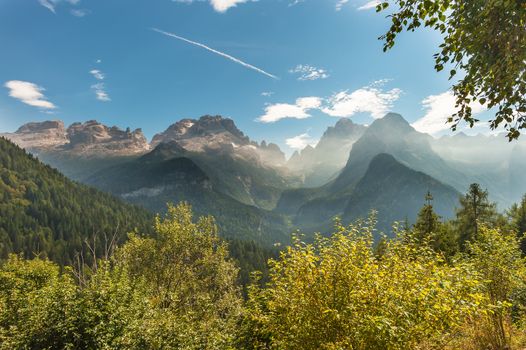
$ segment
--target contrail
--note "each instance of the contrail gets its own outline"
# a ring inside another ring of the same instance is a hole
[[[172,33],[167,32],[156,28],[152,28],[153,31],[160,33],[164,35],[178,39],[194,45],[205,49],[228,59],[245,67],[256,71],[274,79],[279,79],[278,77],[267,72],[259,68],[254,66],[234,57],[227,54],[214,49],[198,42],[193,41],[177,35]]]

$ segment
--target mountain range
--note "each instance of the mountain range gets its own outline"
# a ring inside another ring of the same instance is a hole
[[[15,133],[1,134],[73,179],[95,187],[155,212],[164,210],[166,202],[189,201],[199,214],[215,215],[225,236],[253,240],[268,245],[287,242],[289,233],[297,227],[306,232],[327,231],[336,216],[347,222],[367,216],[373,209],[377,211],[378,229],[388,232],[393,221],[414,220],[428,190],[433,194],[436,213],[445,218],[452,217],[460,195],[474,181],[489,189],[494,200],[504,209],[526,192],[526,184],[522,175],[526,169],[526,147],[524,141],[508,144],[503,136],[468,136],[464,134],[435,138],[417,131],[399,114],[390,113],[367,126],[356,124],[345,118],[327,129],[316,146],[308,146],[288,159],[276,144],[253,141],[237,128],[233,120],[219,116],[204,116],[198,119],[182,119],[156,135],[149,143],[139,129],[133,131],[106,126],[93,120],[83,123],[75,123],[66,128],[60,120],[22,125]]]

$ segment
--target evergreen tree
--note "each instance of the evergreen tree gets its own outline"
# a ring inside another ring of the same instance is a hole
[[[496,209],[496,204],[489,201],[487,190],[483,190],[479,184],[475,183],[470,185],[468,192],[463,196],[460,197],[460,208],[457,209],[456,214],[455,224],[459,237],[460,244],[463,248],[467,241],[472,241],[477,238],[479,233],[481,224],[492,225],[496,223],[498,216]]]
[[[521,244],[521,249],[524,255],[526,252],[526,241],[524,238],[526,231],[526,195],[524,195],[520,203],[521,204],[514,204],[509,210],[507,214],[512,228],[516,232],[519,237]]]
[[[425,204],[422,208],[418,214],[417,220],[414,226],[415,236],[420,243],[427,239],[430,239],[434,233],[438,231],[440,223],[440,218],[434,211],[432,204],[433,197],[429,191],[425,194]]]

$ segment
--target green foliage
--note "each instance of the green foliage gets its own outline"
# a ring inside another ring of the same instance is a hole
[[[431,203],[433,198],[430,192],[428,192],[425,197],[426,203],[419,212],[416,223],[413,227],[414,236],[419,244],[425,244],[430,246],[437,252],[442,253],[447,258],[453,257],[458,251],[458,235],[450,223],[441,221],[439,216],[435,213]],[[405,231],[409,231],[407,228]]]
[[[508,219],[510,221],[511,229],[515,231],[520,240],[521,248],[523,254],[526,254],[526,240],[523,238],[526,233],[526,194],[519,204],[515,204],[511,207],[507,213]]]
[[[156,238],[133,237],[122,247],[111,261],[99,261],[92,273],[84,275],[81,284],[77,284],[68,271],[61,273],[58,266],[46,260],[25,260],[13,254],[0,268],[0,349],[227,349],[231,349],[242,304],[239,289],[236,285],[237,269],[228,257],[226,246],[217,236],[217,230],[211,218],[202,218],[194,224],[189,206],[181,205],[177,207],[170,207],[166,219],[156,218]]]
[[[393,47],[397,37],[402,31],[414,31],[422,26],[431,28],[441,33],[443,40],[435,56],[435,70],[440,71],[451,64],[450,77],[456,76],[457,71],[462,72],[462,77],[453,87],[459,111],[448,119],[454,131],[462,120],[472,126],[478,121],[472,114],[472,104],[477,101],[489,108],[496,108],[495,118],[489,123],[493,130],[502,125],[508,132],[507,136],[510,140],[518,138],[521,130],[526,127],[526,45],[526,3],[521,0],[490,0],[482,1],[462,0],[458,1],[444,0],[394,0],[396,8],[390,16],[392,24],[387,33],[380,38],[384,41],[384,51]],[[390,6],[390,1],[384,1],[377,6],[377,11],[382,11]]]
[[[481,224],[494,225],[498,222],[498,215],[495,204],[489,202],[487,190],[482,190],[479,184],[474,183],[470,185],[470,187],[467,193],[459,199],[460,203],[460,208],[457,209],[455,222],[456,228],[459,233],[460,244],[463,246],[469,241],[477,239],[479,232],[479,228]]]
[[[514,231],[504,231],[482,227],[479,235],[474,242],[468,243],[467,248],[469,255],[467,259],[481,275],[484,281],[484,293],[488,297],[492,312],[483,315],[477,322],[485,325],[488,329],[485,339],[475,340],[484,343],[481,347],[492,349],[505,349],[510,347],[510,337],[506,329],[506,323],[510,321],[511,311],[512,306],[522,307],[516,303],[517,294],[524,293],[526,286],[526,269],[525,260],[521,256],[520,246]]]
[[[338,224],[335,233],[329,238],[318,236],[314,244],[305,244],[297,237],[290,248],[282,253],[280,259],[271,263],[270,280],[265,290],[254,285],[250,288],[247,314],[243,326],[244,333],[240,338],[242,348],[276,349],[413,349],[426,344],[439,348],[445,345],[467,320],[479,314],[485,313],[486,296],[482,293],[483,283],[479,275],[469,264],[459,261],[452,265],[446,264],[440,256],[428,248],[418,246],[414,237],[407,234],[397,240],[390,241],[380,259],[374,255],[371,225],[344,227]]]
[[[144,232],[150,232],[151,215],[138,207],[125,204],[110,195],[82,185],[72,182],[55,170],[43,164],[7,140],[0,137],[0,258],[6,258],[9,253],[23,253],[25,257],[31,258],[36,255],[49,258],[62,265],[71,264],[75,261],[75,255],[83,250],[84,240],[97,238],[94,247],[100,254],[105,243],[104,236],[110,240],[114,235],[119,243],[126,239],[126,233],[137,228]]]
[[[202,349],[224,349],[229,347],[235,332],[236,323],[241,311],[241,295],[236,283],[238,271],[234,264],[229,258],[226,244],[220,240],[213,217],[201,217],[197,222],[193,222],[191,208],[184,203],[175,207],[170,205],[165,218],[157,217],[155,223],[156,238],[132,236],[117,254],[118,265],[124,267],[134,281],[143,283],[146,289],[146,295],[150,302],[148,313],[144,317],[141,332],[145,348]]]

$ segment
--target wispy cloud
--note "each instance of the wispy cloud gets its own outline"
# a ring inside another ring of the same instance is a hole
[[[262,91],[261,96],[268,97],[272,96],[275,93],[271,91],[266,91],[264,92],[263,93]]]
[[[309,80],[327,79],[329,76],[328,72],[325,69],[319,68],[309,65],[303,65],[301,64],[289,70],[289,73],[299,75],[298,80],[304,81]]]
[[[78,5],[80,2],[80,0],[38,0],[38,3],[53,13],[56,14],[56,7],[61,3],[67,3],[71,5]],[[79,10],[81,11],[89,11],[87,10]],[[73,9],[72,14],[75,15],[73,12],[74,11]],[[89,12],[86,12],[84,15],[88,13]],[[81,17],[83,16],[78,16]]]
[[[86,9],[73,9],[69,12],[74,16],[79,17],[84,17],[89,14],[91,13],[91,11]]]
[[[285,118],[305,119],[311,116],[308,112],[311,110],[318,110],[330,116],[339,117],[350,117],[358,113],[368,113],[374,118],[381,118],[392,109],[394,102],[398,100],[403,91],[397,88],[386,90],[382,87],[390,80],[385,79],[376,81],[366,86],[351,92],[345,90],[334,94],[328,98],[314,97],[306,97],[298,98],[294,104],[280,103],[270,104],[265,107],[265,113],[256,120],[266,123],[273,123]]]
[[[215,11],[222,13],[226,12],[227,10],[240,4],[252,1],[258,1],[256,0],[171,0],[175,2],[190,4],[196,1],[208,1]]]
[[[452,91],[448,91],[437,95],[431,95],[425,98],[422,102],[422,106],[425,111],[425,115],[413,123],[412,125],[417,131],[428,133],[433,135],[450,128],[450,125],[446,123],[448,118],[449,117],[458,111],[455,97]],[[470,106],[474,115],[479,114],[487,109],[479,103],[472,103]]]
[[[111,100],[108,94],[105,89],[105,84],[101,82],[102,83],[97,83],[92,85],[91,87],[94,92],[95,92],[96,98],[100,101],[106,102],[111,101]]]
[[[357,8],[357,10],[363,11],[364,10],[368,10],[376,8],[377,5],[380,4],[380,0],[372,0]]]
[[[105,78],[105,74],[101,71],[97,69],[94,69],[90,71],[90,73],[95,79],[99,81],[98,83],[92,85],[91,88],[94,92],[98,100],[105,102],[111,101],[110,97],[106,91],[105,83],[102,82]]]
[[[326,106],[321,111],[333,117],[350,117],[357,113],[363,112],[370,113],[373,118],[382,118],[392,107],[394,102],[397,101],[402,93],[402,90],[395,88],[385,92],[380,86],[370,85],[351,92],[347,90],[336,93],[327,100]]]
[[[338,0],[335,6],[336,11],[340,11],[344,5],[348,3],[350,1],[348,0]]]
[[[101,71],[97,69],[94,69],[90,71],[90,75],[91,73],[95,79],[100,80],[104,80],[105,76]]]
[[[318,143],[318,140],[314,139],[307,133],[302,133],[304,134],[301,134],[285,140],[286,144],[292,149],[297,150],[302,150],[307,146],[309,145],[313,147]]]
[[[5,83],[5,87],[9,89],[9,96],[19,100],[24,103],[28,105],[40,108],[46,110],[55,109],[56,107],[52,102],[48,101],[42,92],[46,90],[45,89],[33,83],[24,81],[13,80]]]
[[[295,104],[280,103],[268,105],[265,109],[265,114],[259,117],[257,120],[264,123],[272,123],[287,118],[302,119],[309,118],[311,115],[307,112],[313,109],[317,109],[321,106],[322,100],[318,97],[303,97],[296,100]]]
[[[260,73],[274,79],[279,79],[278,77],[263,70],[257,67],[243,61],[230,55],[212,48],[201,43],[190,40],[172,33],[167,32],[156,28],[152,28],[153,31],[160,33],[167,36],[172,37],[202,48],[216,54],[226,58],[236,63]]]

